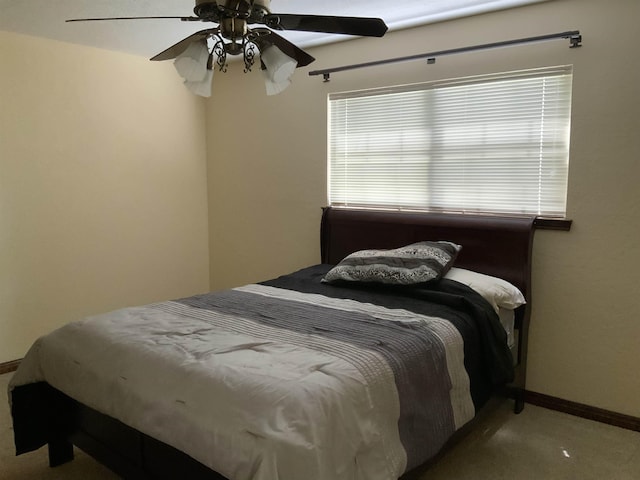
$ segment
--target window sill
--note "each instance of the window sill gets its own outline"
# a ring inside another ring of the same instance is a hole
[[[535,229],[551,230],[566,231],[570,231],[572,220],[568,219],[561,219],[540,217],[536,217],[534,224]]]

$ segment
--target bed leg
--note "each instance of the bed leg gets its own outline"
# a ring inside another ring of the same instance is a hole
[[[518,414],[522,412],[524,408],[525,400],[525,394],[524,389],[515,389],[514,396],[515,400],[514,411],[515,414]]]
[[[74,456],[72,443],[65,439],[56,439],[58,440],[53,440],[48,443],[49,465],[51,467],[55,467],[71,461],[73,460]]]

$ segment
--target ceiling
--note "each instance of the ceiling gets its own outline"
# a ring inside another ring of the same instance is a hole
[[[0,30],[8,31],[149,57],[156,54],[194,32],[209,27],[199,22],[182,22],[178,20],[138,20],[76,23],[65,23],[65,19],[96,17],[129,16],[191,16],[195,4],[193,0],[0,0]],[[324,0],[320,1],[304,0],[272,0],[271,12],[349,16],[380,17],[394,30],[543,1],[545,0],[366,0]],[[347,36],[299,32],[285,32],[281,35],[303,48],[330,42],[344,40]]]

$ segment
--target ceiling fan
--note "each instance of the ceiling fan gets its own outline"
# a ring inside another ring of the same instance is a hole
[[[218,23],[216,27],[198,31],[151,58],[152,61],[176,59],[174,63],[190,90],[203,96],[209,96],[215,54],[215,62],[221,71],[227,71],[227,55],[243,55],[246,73],[253,66],[257,49],[260,54],[261,68],[265,74],[268,94],[279,93],[290,84],[289,79],[296,67],[306,66],[316,59],[274,31],[290,30],[381,37],[388,31],[383,19],[375,18],[272,13],[270,7],[271,0],[196,0],[193,16],[150,16],[70,19],[66,22],[150,19],[177,19],[187,22],[207,22]]]

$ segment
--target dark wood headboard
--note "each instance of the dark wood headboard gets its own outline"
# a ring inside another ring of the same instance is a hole
[[[528,300],[530,296],[531,261],[534,217],[505,217],[473,215],[359,210],[325,207],[321,227],[321,256],[323,263],[335,264],[354,251],[375,248],[379,249],[394,248],[424,240],[448,240],[462,245],[462,249],[454,265],[501,278],[510,282],[519,288]]]

